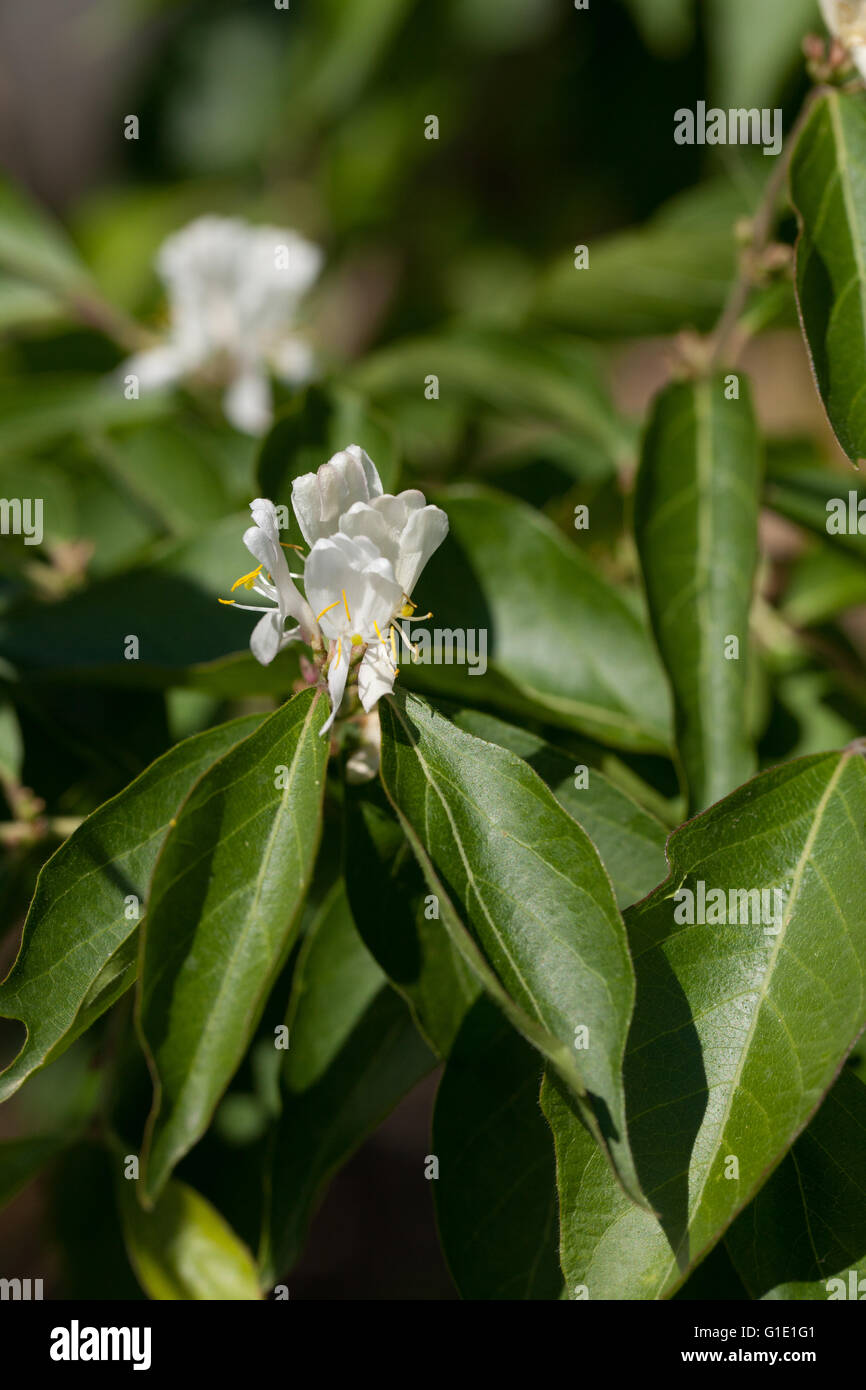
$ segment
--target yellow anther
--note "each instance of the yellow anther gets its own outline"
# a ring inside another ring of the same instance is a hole
[[[348,622],[351,623],[351,618],[347,602],[345,588],[342,591],[342,602],[343,602]]]
[[[423,621],[433,617],[432,611],[424,615],[418,615],[415,620],[418,621]]]
[[[281,548],[289,548],[294,550],[300,554],[304,554],[304,548],[296,544],[290,543],[280,542]]]
[[[376,621],[373,619],[373,624],[379,639],[382,643],[386,642]]]
[[[399,616],[406,618],[411,618],[414,612],[415,606],[411,601],[406,601],[399,611]]]
[[[393,624],[390,629],[390,641],[393,664],[397,669],[397,657],[396,642],[394,634],[395,630]]]
[[[314,621],[319,622],[324,615],[339,605],[341,600],[336,600],[335,602],[329,605],[321,611],[321,612]]]
[[[219,603],[227,606],[231,606],[235,604],[237,600],[227,600],[222,598],[218,598]]]
[[[247,574],[243,575],[235,581],[231,587],[232,592],[243,585],[248,589],[252,589],[255,580],[264,567],[261,563],[256,569]]]

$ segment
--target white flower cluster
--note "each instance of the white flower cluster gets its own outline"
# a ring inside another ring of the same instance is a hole
[[[254,524],[244,533],[244,542],[258,563],[257,569],[239,579],[232,588],[246,586],[271,602],[251,634],[251,650],[258,661],[267,665],[287,643],[300,639],[326,654],[331,713],[323,732],[330,728],[341,704],[351,668],[357,667],[358,694],[365,711],[371,711],[382,695],[391,691],[398,669],[398,640],[406,640],[398,619],[413,615],[412,591],[424,566],[448,533],[448,519],[440,508],[427,504],[420,490],[408,490],[396,495],[384,494],[379,474],[365,451],[353,444],[313,472],[294,480],[292,506],[309,551],[302,576],[291,574],[280,538],[276,508],[270,500],[257,499],[250,505]],[[303,576],[305,597],[292,581]],[[261,613],[260,605],[236,605]],[[296,625],[286,630],[289,617]]]
[[[291,331],[300,300],[316,280],[324,258],[320,249],[294,232],[266,226],[252,226],[238,219],[204,216],[166,240],[160,250],[156,264],[169,298],[170,326],[168,340],[129,359],[122,370],[137,375],[141,390],[155,389],[189,377],[204,377],[225,386],[224,410],[233,426],[249,434],[263,434],[272,420],[272,400],[269,370],[288,383],[301,384],[312,372],[312,355],[306,343]]]
[[[849,51],[862,76],[866,77],[866,2],[862,0],[819,0],[825,22],[832,35],[840,41]]]

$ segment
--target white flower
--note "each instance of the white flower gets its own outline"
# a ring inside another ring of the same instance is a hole
[[[849,51],[862,76],[866,77],[866,0],[819,0],[825,22],[832,35],[840,41]]]
[[[404,595],[389,561],[379,553],[374,543],[365,537],[351,538],[337,531],[333,536],[316,542],[307,560],[305,570],[305,589],[321,630],[333,650],[328,670],[328,686],[333,708],[325,729],[332,724],[343,697],[354,649],[365,647],[358,671],[358,692],[365,711],[369,711],[383,694],[391,691],[398,670],[396,645],[392,623],[404,604]]]
[[[351,671],[357,670],[358,697],[368,714],[384,693],[391,692],[398,669],[398,638],[406,641],[399,621],[415,611],[410,595],[422,568],[448,532],[447,515],[414,489],[395,496],[384,494],[378,472],[366,453],[354,444],[293,484],[293,507],[305,540],[311,547],[303,573],[305,599],[294,586],[279,537],[275,507],[262,498],[251,504],[255,523],[243,539],[261,565],[237,581],[273,602],[254,630],[251,648],[257,659],[266,665],[288,643],[302,638],[320,655],[320,670],[327,663],[327,681],[333,709],[322,733],[330,728],[339,710]],[[286,632],[285,621],[294,616],[297,626]]]
[[[447,534],[448,520],[441,508],[426,504],[422,492],[408,489],[396,496],[384,495],[380,478],[373,462],[360,446],[353,445],[336,455],[314,473],[304,475],[293,482],[292,502],[304,539],[311,545],[340,531],[350,537],[367,537],[375,543],[380,553],[391,562],[395,577],[405,595],[411,595],[418,575]]]
[[[138,375],[141,390],[156,388],[204,372],[225,385],[224,410],[231,423],[246,433],[261,434],[273,417],[269,369],[288,382],[301,382],[310,376],[313,356],[305,343],[290,331],[300,300],[317,278],[323,261],[321,250],[294,232],[267,226],[253,226],[236,219],[209,216],[198,219],[166,240],[159,252],[157,266],[168,292],[170,308],[169,340],[130,359],[122,370]]]
[[[239,604],[234,600],[219,600],[243,610],[263,613],[250,638],[251,652],[261,664],[268,665],[283,647],[300,638],[308,641],[317,626],[308,603],[294,585],[279,537],[279,529],[275,505],[267,499],[257,499],[250,505],[254,524],[244,534],[244,544],[259,563],[256,569],[240,577],[232,586],[233,591],[242,586],[269,600],[275,607]],[[284,625],[289,617],[295,618],[297,626],[287,632]]]

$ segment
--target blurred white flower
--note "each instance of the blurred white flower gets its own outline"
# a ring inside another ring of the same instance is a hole
[[[819,0],[825,22],[832,35],[840,41],[849,51],[862,76],[866,77],[866,0]]]
[[[319,670],[326,670],[332,709],[322,733],[330,728],[339,710],[351,672],[357,670],[357,691],[363,709],[369,714],[383,694],[391,691],[398,671],[398,639],[406,641],[399,620],[413,615],[412,590],[423,567],[447,534],[449,520],[440,508],[427,504],[421,492],[412,489],[396,496],[385,494],[373,460],[354,444],[293,484],[292,503],[303,537],[311,547],[303,572],[305,599],[295,587],[279,538],[275,506],[262,498],[251,504],[255,523],[243,539],[260,564],[258,569],[240,578],[232,588],[244,585],[267,598],[276,606],[265,611],[253,633],[251,649],[258,660],[267,665],[287,643],[301,638],[318,654]],[[294,616],[297,626],[286,632],[285,621]]]
[[[169,297],[170,325],[168,340],[129,359],[122,370],[138,375],[141,390],[153,389],[200,374],[225,386],[224,410],[234,427],[251,434],[263,434],[273,417],[269,370],[290,383],[302,383],[312,373],[312,354],[306,343],[292,332],[299,302],[317,278],[323,261],[322,251],[295,232],[268,226],[253,226],[237,219],[204,216],[168,238],[160,249],[156,265]]]

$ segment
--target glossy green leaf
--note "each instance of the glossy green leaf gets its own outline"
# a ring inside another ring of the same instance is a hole
[[[454,1281],[465,1299],[550,1300],[562,1296],[563,1280],[558,1257],[558,1211],[552,1138],[539,1105],[541,1060],[485,997],[468,1012],[440,1082],[434,1115],[432,1149],[440,1165],[434,1189],[440,1238]]]
[[[800,219],[796,279],[801,318],[818,387],[831,424],[843,449],[854,462],[866,454],[866,183],[866,102],[862,97],[829,90],[817,102],[800,137],[791,162],[791,195]]]
[[[476,711],[461,711],[453,718],[457,727],[477,737],[504,747],[525,761],[552,790],[557,799],[591,839],[611,880],[618,905],[623,908],[643,897],[658,883],[666,868],[664,849],[667,836],[664,825],[596,769],[577,763],[575,758],[533,734]]]
[[[424,876],[400,825],[379,786],[346,787],[345,871],[347,891],[358,933],[392,984],[407,1001],[420,1031],[439,1056],[446,1057],[468,1008],[479,994],[479,983],[455,948],[431,901]]]
[[[461,732],[416,697],[398,694],[380,702],[382,728],[381,780],[436,896],[442,921],[459,951],[515,1027],[551,1061],[572,1088],[586,1122],[636,1200],[641,1200],[630,1153],[625,1119],[622,1059],[634,998],[634,975],[622,922],[610,884],[593,845],[532,770],[514,754]]]
[[[752,1203],[729,1230],[724,1242],[752,1298],[774,1300],[862,1300],[866,1292],[866,1193],[864,1186],[864,1143],[866,1139],[866,1086],[848,1070],[844,1070],[814,1119]]]
[[[178,812],[154,871],[144,932],[138,1007],[139,1027],[154,1073],[154,1104],[147,1130],[142,1187],[147,1200],[157,1198],[178,1159],[202,1136],[219,1099],[240,1062],[271,987],[289,951],[312,872],[320,834],[321,809],[329,742],[320,735],[329,704],[319,691],[309,690],[287,702],[247,739],[208,769]]]
[[[622,748],[666,752],[670,739],[670,700],[662,669],[646,628],[627,600],[600,576],[595,566],[545,518],[531,508],[485,488],[464,484],[435,496],[448,513],[451,533],[422,573],[414,597],[435,615],[425,626],[440,633],[441,658],[433,664],[405,665],[402,674],[417,690],[495,706],[506,713],[531,714]],[[453,631],[484,634],[467,643],[465,664],[450,664],[455,655],[450,636]],[[486,673],[478,661],[469,662],[473,649],[477,658],[482,640],[486,641]]]
[[[0,1015],[24,1021],[28,1035],[22,1049],[0,1077],[0,1100],[9,1097],[33,1071],[54,1057],[100,1015],[133,981],[136,971],[137,904],[146,912],[149,877],[173,816],[197,780],[215,760],[256,728],[262,717],[253,714],[188,739],[162,756],[117,796],[93,813],[61,846],[42,869],[24,928],[21,948],[12,969],[0,988]]]
[[[740,400],[728,400],[723,378],[669,386],[657,400],[644,445],[635,494],[635,529],[654,631],[674,691],[676,739],[692,811],[701,810],[743,782],[756,771],[756,755],[750,740],[746,717],[749,617],[756,564],[761,465],[756,425],[746,382],[740,379]],[[739,644],[732,659],[731,639]]]
[[[401,1099],[435,1064],[435,1057],[417,1032],[405,1003],[394,992],[355,929],[343,884],[335,885],[311,927],[296,968],[288,1016],[289,1042],[282,1074],[282,1107],[271,1145],[266,1182],[266,1211],[260,1260],[267,1283],[287,1273],[300,1255],[310,1220],[332,1176]]]
[[[556,1139],[562,1227],[561,1257],[570,1292],[585,1285],[590,1298],[655,1299],[672,1295],[759,1190],[821,1104],[866,1020],[866,914],[863,897],[866,767],[858,745],[844,752],[801,759],[763,774],[677,831],[667,845],[671,876],[626,916],[637,975],[637,1003],[625,1064],[629,1130],[639,1178],[660,1219],[627,1204],[589,1139],[560,1083],[546,1080],[542,1100]],[[713,924],[719,900],[750,924]],[[674,896],[683,888],[695,894],[695,917],[710,917],[706,925],[685,922],[689,899]],[[700,883],[724,895],[699,911]],[[764,901],[732,899],[731,893],[767,893]]]
[[[128,1255],[140,1283],[150,1299],[161,1301],[249,1301],[261,1299],[253,1255],[209,1202],[185,1183],[172,1180],[151,1212],[142,1210],[135,1196],[135,1182],[119,1178],[117,1183],[123,1228]]]

